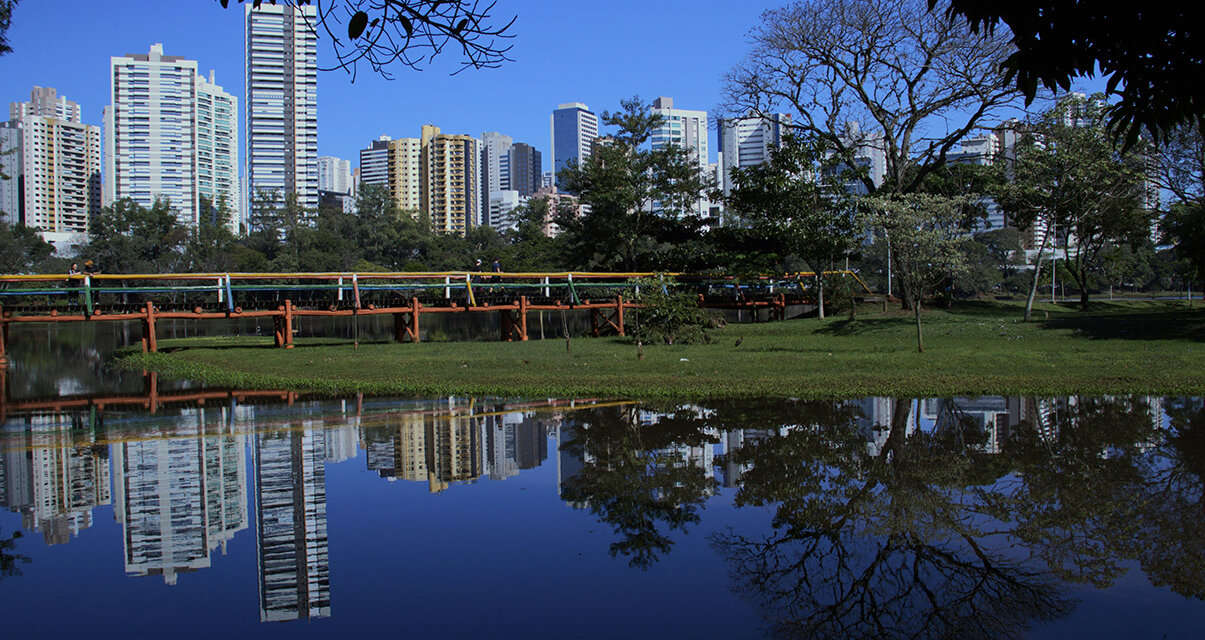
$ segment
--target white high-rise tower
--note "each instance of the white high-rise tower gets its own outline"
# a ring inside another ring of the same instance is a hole
[[[317,125],[317,34],[310,28],[317,16],[314,5],[294,6],[264,4],[254,9],[249,2],[246,9],[246,119],[247,159],[246,176],[248,201],[258,193],[275,193],[279,203],[288,193],[295,193],[300,205],[316,212],[318,204]]]
[[[194,228],[211,210],[202,211],[200,199],[203,195],[213,206],[223,199],[231,216],[225,222],[237,230],[239,222],[240,200],[238,165],[237,99],[215,83],[212,72],[208,78],[198,75],[196,61],[164,55],[162,44],[152,44],[149,53],[111,57],[111,104],[105,109],[106,183],[106,202],[127,197],[148,208],[158,199],[168,199],[181,223]]]

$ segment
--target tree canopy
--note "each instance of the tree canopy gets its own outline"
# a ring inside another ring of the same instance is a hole
[[[944,14],[964,16],[974,30],[992,34],[1002,22],[1010,33],[1016,50],[1004,62],[1010,79],[1032,102],[1040,85],[1052,90],[1070,90],[1073,79],[1098,73],[1109,78],[1106,92],[1119,98],[1109,107],[1110,128],[1130,146],[1137,142],[1140,132],[1146,130],[1155,141],[1162,141],[1183,124],[1205,131],[1205,85],[1187,79],[1196,78],[1205,62],[1205,51],[1201,31],[1205,15],[1205,7],[1194,2],[1118,4],[1072,0],[950,0]],[[940,11],[939,0],[928,0],[930,8]]]

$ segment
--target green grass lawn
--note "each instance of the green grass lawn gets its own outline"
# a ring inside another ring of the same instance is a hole
[[[1183,302],[1100,302],[1083,312],[1046,304],[1036,306],[1037,323],[1021,323],[1022,306],[1012,302],[960,304],[953,309],[924,312],[925,353],[916,353],[915,326],[910,312],[863,313],[856,318],[799,319],[773,323],[733,325],[711,332],[711,344],[644,346],[645,359],[639,361],[634,343],[620,338],[574,338],[568,354],[564,340],[517,342],[372,343],[359,345],[329,340],[299,340],[294,350],[272,349],[269,339],[196,339],[159,342],[163,353],[126,355],[123,366],[155,369],[168,376],[219,385],[342,393],[357,392],[426,395],[454,394],[541,397],[598,396],[636,398],[673,397],[678,399],[745,396],[806,397],[1111,394],[1130,393],[1205,395],[1205,308],[1186,309]]]

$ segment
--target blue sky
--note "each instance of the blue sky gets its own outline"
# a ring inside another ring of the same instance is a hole
[[[781,6],[784,1],[756,2],[709,0],[637,2],[622,0],[598,3],[498,0],[496,15],[517,15],[510,62],[500,69],[470,70],[451,77],[452,58],[418,73],[398,66],[391,82],[362,69],[354,84],[346,73],[337,70],[319,73],[319,153],[358,161],[358,150],[379,136],[418,137],[421,124],[434,123],[446,132],[479,136],[483,131],[499,131],[542,150],[546,169],[549,162],[549,114],[560,102],[585,102],[597,113],[618,108],[620,99],[637,95],[649,102],[658,95],[673,96],[676,107],[714,111],[721,100],[721,75],[744,57],[748,50],[746,36],[764,9]],[[243,99],[243,8],[237,5],[225,10],[214,0],[23,0],[16,8],[8,38],[15,52],[0,58],[0,102],[27,100],[32,86],[50,86],[82,106],[84,122],[99,125],[109,90],[109,57],[129,53],[146,53],[152,43],[163,42],[165,53],[197,60],[202,71],[214,70],[218,84]],[[325,41],[319,41],[319,65],[330,66],[332,57]]]

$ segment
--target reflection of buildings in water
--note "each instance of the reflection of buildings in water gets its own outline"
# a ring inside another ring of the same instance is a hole
[[[259,569],[261,622],[330,616],[330,594],[325,483],[325,433],[320,424],[307,422],[304,429],[275,434],[256,434],[255,439],[255,490],[257,510],[256,525]]]
[[[367,469],[377,471],[381,477],[414,481],[427,481],[431,492],[444,491],[452,482],[470,482],[484,474],[484,451],[486,420],[471,415],[457,416],[440,416],[416,413],[400,415],[384,427],[365,430]]]
[[[893,415],[897,404],[900,400],[884,397],[870,397],[850,402],[861,410],[863,416],[857,420],[859,428],[867,438],[867,454],[871,457],[877,457],[886,443],[892,428]],[[917,428],[917,414],[911,400],[906,400],[910,405],[905,431],[905,436],[911,435]]]
[[[41,531],[47,544],[63,544],[92,524],[91,508],[111,502],[110,492],[108,450],[97,443],[91,431],[84,428],[81,416],[74,416],[74,424],[63,423],[60,415],[29,417],[22,431],[10,428],[5,436],[9,444],[0,454],[0,505],[22,515],[22,527],[28,531]]]
[[[123,525],[126,573],[140,575],[162,575],[167,584],[176,584],[177,574],[210,566],[210,552],[221,545],[224,553],[226,541],[248,526],[247,508],[245,436],[232,434],[233,419],[229,408],[207,409],[199,408],[182,412],[175,427],[144,431],[141,439],[112,445],[115,481],[114,517]]]
[[[532,469],[540,465],[547,457],[547,433],[543,422],[537,419],[530,413],[513,412],[500,415],[489,415],[483,419],[484,424],[487,473],[491,480],[501,480],[517,475],[520,470]]]

